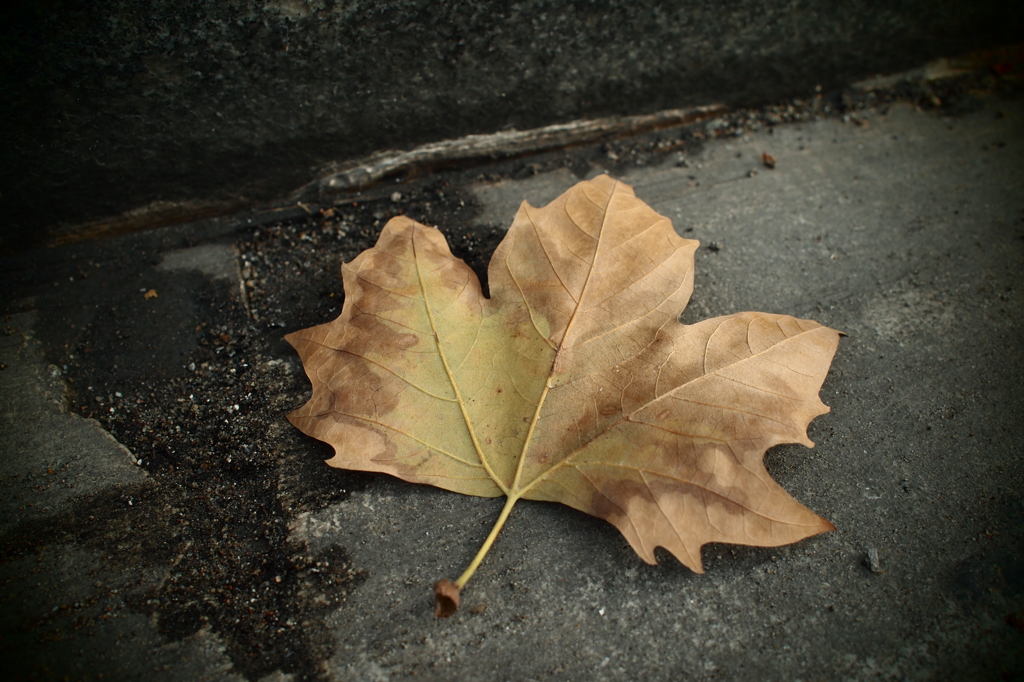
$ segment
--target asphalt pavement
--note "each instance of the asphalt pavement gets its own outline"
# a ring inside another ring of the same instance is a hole
[[[902,100],[772,125],[734,125],[724,118],[696,124],[685,144],[626,163],[631,139],[600,147],[599,156],[524,172],[420,177],[322,212],[234,217],[5,256],[5,335],[0,336],[2,540],[1,624],[4,679],[359,680],[454,679],[539,680],[1003,680],[1024,676],[1024,101],[979,90],[955,110]],[[767,469],[796,499],[835,524],[838,530],[781,548],[704,547],[705,575],[695,575],[662,551],[657,566],[643,564],[612,526],[559,505],[521,502],[463,596],[463,608],[447,621],[433,616],[431,584],[458,575],[481,543],[503,505],[373,475],[323,471],[329,451],[290,428],[283,416],[306,401],[308,384],[283,334],[337,316],[342,292],[337,267],[373,242],[383,220],[397,212],[447,228],[455,251],[479,268],[522,200],[543,204],[579,180],[611,171],[689,238],[698,239],[695,292],[682,322],[752,309],[809,318],[845,332],[821,396],[832,409],[809,427],[816,447],[780,446],[767,453]]]

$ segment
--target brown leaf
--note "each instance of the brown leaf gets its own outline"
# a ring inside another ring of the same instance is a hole
[[[776,161],[775,157],[771,155],[764,151],[761,156],[763,163],[767,168],[772,169],[776,168]]]
[[[335,447],[330,466],[389,473],[409,481],[485,497],[507,496],[507,504],[479,554],[453,587],[464,587],[518,499],[557,501],[612,522],[644,561],[655,563],[654,549],[661,545],[694,571],[702,572],[700,548],[709,541],[775,547],[835,528],[801,505],[770,478],[761,462],[767,448],[793,442],[812,447],[805,428],[814,417],[829,411],[817,396],[838,344],[838,333],[814,322],[768,313],[739,313],[684,326],[676,320],[692,293],[694,241],[678,237],[669,222],[634,196],[631,188],[606,176],[578,184],[543,209],[524,203],[488,267],[492,298],[486,299],[472,270],[451,254],[441,232],[400,216],[389,221],[375,246],[342,267],[346,296],[342,314],[333,322],[290,334],[314,387],[311,400],[288,417],[295,426]]]

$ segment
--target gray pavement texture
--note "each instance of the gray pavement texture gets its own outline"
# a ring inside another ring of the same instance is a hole
[[[645,565],[611,526],[558,505],[522,502],[464,594],[464,608],[447,621],[433,618],[430,585],[440,577],[455,577],[473,555],[501,509],[501,501],[470,498],[373,475],[322,472],[323,446],[298,436],[282,417],[304,401],[308,385],[281,334],[338,314],[338,260],[351,259],[386,216],[387,198],[336,223],[261,227],[214,222],[5,259],[12,295],[0,344],[3,389],[2,654],[5,679],[404,679],[991,680],[1024,679],[1024,389],[1024,101],[980,93],[971,109],[954,116],[901,103],[707,140],[614,172],[687,237],[699,239],[695,292],[683,322],[746,310],[786,313],[815,320],[846,332],[821,395],[832,411],[810,425],[815,447],[781,446],[766,455],[769,472],[800,501],[836,524],[837,531],[781,548],[704,547],[705,575],[695,575],[661,552],[658,566]],[[434,196],[458,253],[482,249],[523,198],[541,204],[600,166],[451,185]],[[231,495],[259,477],[267,497],[243,499],[280,542],[244,550],[292,562],[253,578],[251,596],[204,583],[203,594],[172,590],[219,561],[216,548],[239,531]],[[206,442],[139,416],[137,428],[117,417],[161,396],[132,392],[139,384],[174,395],[166,402],[225,425]],[[168,494],[166,519],[199,509],[184,525],[225,518],[224,527],[192,536],[161,531],[164,514],[132,516],[174,482],[187,461],[197,473]],[[210,397],[230,404],[214,410],[178,382],[228,362],[228,356],[247,358],[246,389],[229,380]],[[233,413],[241,420],[240,420],[267,455],[262,467],[232,468],[217,446]],[[266,599],[276,590],[284,620],[253,625],[236,603]],[[211,310],[246,327],[249,347],[202,317]],[[300,643],[258,659],[256,649],[274,640]],[[317,582],[333,561],[349,578]],[[236,389],[265,395],[232,409]],[[406,215],[429,222],[423,202],[407,205]],[[98,511],[108,532],[78,517]],[[314,255],[331,251],[323,273]],[[291,234],[271,253],[269,238]],[[762,152],[776,157],[775,169],[764,167]],[[133,407],[112,392],[141,397]]]
[[[312,180],[320,167],[375,152],[514,127],[522,129],[583,118],[638,113],[723,101],[736,105],[755,105],[810,91],[819,83],[828,91],[862,77],[910,68],[933,58],[1018,42],[1024,23],[1020,5],[999,0],[939,3],[923,0],[881,4],[858,0],[737,0],[726,5],[712,0],[552,2],[548,0],[361,0],[233,0],[229,2],[122,0],[115,3],[63,2],[12,2],[0,9],[0,111],[6,143],[0,146],[0,184],[5,218],[0,224],[0,245],[39,243],[49,229],[148,209],[155,221],[282,197]]]

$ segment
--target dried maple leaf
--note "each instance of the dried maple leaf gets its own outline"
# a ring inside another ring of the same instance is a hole
[[[829,410],[817,396],[838,344],[838,331],[784,315],[746,312],[683,326],[677,318],[692,293],[694,241],[678,237],[668,220],[654,212],[625,185],[605,176],[578,184],[543,209],[524,204],[488,266],[491,299],[485,298],[473,270],[452,255],[441,232],[403,217],[390,220],[375,246],[342,267],[346,301],[337,320],[288,335],[314,385],[311,400],[288,417],[297,428],[334,446],[333,467],[380,472],[466,494],[508,499],[478,555],[457,582],[441,581],[435,587],[438,616],[457,609],[459,593],[484,556],[518,499],[558,501],[613,523],[645,562],[655,563],[655,547],[664,547],[692,570],[702,572],[700,547],[710,542],[778,547],[835,528],[800,504],[771,479],[761,462],[766,449],[784,442],[813,446],[805,431],[811,419]]]

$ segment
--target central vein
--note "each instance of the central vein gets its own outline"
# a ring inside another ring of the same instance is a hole
[[[581,309],[598,261],[604,229],[608,221],[609,208],[618,182],[609,193],[603,212],[603,219],[597,233],[593,258],[586,279],[578,297],[575,308],[571,317],[567,324],[555,353],[550,372],[539,400],[521,451],[514,480],[511,489],[516,495],[517,499],[540,480],[562,463],[545,471],[532,481],[524,489],[520,487],[521,476],[527,457],[528,450],[544,404],[552,385],[555,365],[559,352],[567,339]]]

